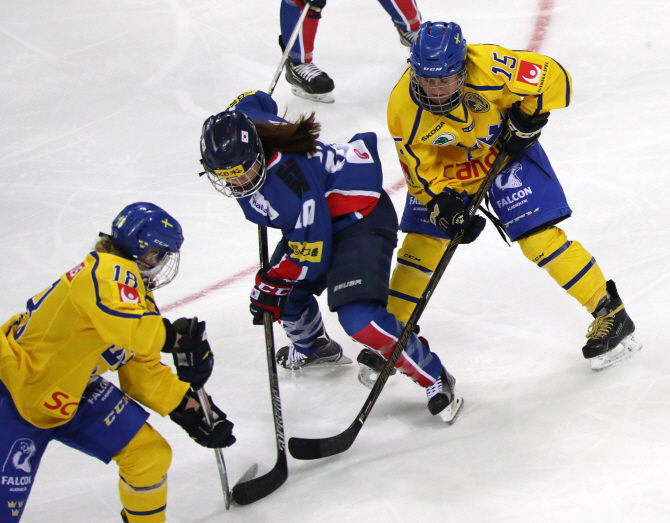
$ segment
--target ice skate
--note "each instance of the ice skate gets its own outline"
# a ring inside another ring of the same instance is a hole
[[[315,366],[338,365],[351,364],[352,360],[343,354],[341,346],[335,341],[324,336],[316,339],[315,343],[319,348],[315,352],[309,355],[303,354],[295,349],[293,344],[283,347],[277,351],[276,358],[279,365],[288,370],[297,370],[302,368]]]
[[[396,30],[398,31],[400,43],[404,46],[410,48],[412,43],[414,40],[419,29],[412,31],[407,31],[400,27],[396,25]]]
[[[425,388],[428,399],[428,409],[433,416],[439,415],[444,422],[450,425],[454,423],[462,408],[463,404],[463,399],[455,390],[455,378],[447,372],[444,366],[440,378],[433,384]]]
[[[368,348],[362,349],[357,358],[359,366],[358,378],[359,382],[368,388],[372,389],[383,368],[387,361],[377,352]],[[394,375],[397,369],[393,368],[390,375]]]
[[[332,92],[334,89],[334,82],[326,73],[321,71],[313,62],[296,64],[292,59],[288,58],[285,65],[286,71],[285,77],[291,86],[291,90],[294,95],[300,97],[310,100],[323,103],[334,103],[334,97]]]
[[[582,350],[584,357],[590,360],[592,370],[599,371],[618,363],[630,357],[641,349],[642,345],[633,336],[635,329],[634,323],[628,315],[619,296],[614,282],[611,280],[606,283],[607,294],[599,303],[593,315],[595,319],[591,324],[587,335],[588,341]]]

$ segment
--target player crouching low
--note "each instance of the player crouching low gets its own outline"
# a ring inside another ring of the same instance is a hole
[[[155,304],[152,291],[170,282],[177,274],[183,237],[180,225],[172,216],[153,204],[141,202],[127,206],[114,220],[111,235],[101,233],[94,250],[86,259],[27,302],[27,310],[4,323],[0,337],[0,455],[4,461],[0,498],[0,522],[20,521],[42,457],[50,440],[56,440],[107,463],[116,460],[120,472],[119,489],[125,523],[158,523],[166,521],[167,473],[171,460],[171,447],[146,421],[149,415],[139,403],[176,422],[199,444],[213,449],[234,444],[233,425],[221,410],[212,404],[214,423],[210,429],[194,390],[202,387],[211,374],[214,360],[205,334],[205,323],[181,319],[172,324],[161,316]],[[161,363],[161,351],[173,353],[178,374]],[[99,375],[109,370],[118,372],[121,390]]]
[[[343,356],[342,347],[326,334],[316,297],[327,290],[329,310],[337,313],[340,324],[350,337],[388,359],[405,325],[387,311],[390,269],[397,238],[397,217],[392,202],[382,187],[382,170],[373,133],[356,134],[348,143],[328,144],[318,140],[320,125],[314,121],[314,114],[291,123],[277,116],[277,105],[267,93],[255,91],[239,96],[233,108],[207,119],[203,126],[201,140],[202,165],[214,188],[238,202],[246,218],[257,225],[281,230],[282,236],[267,267],[257,272],[250,307],[256,325],[262,323],[268,311],[273,321],[280,320],[291,345],[277,351],[278,364],[288,369],[352,361]],[[463,404],[454,389],[455,380],[444,368],[439,357],[413,333],[396,364],[397,368],[426,390],[430,413],[452,423]]]

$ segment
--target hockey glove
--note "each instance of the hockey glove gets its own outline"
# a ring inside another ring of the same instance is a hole
[[[191,388],[186,394],[179,405],[169,415],[172,421],[181,426],[196,443],[208,448],[223,448],[232,445],[236,440],[232,433],[234,424],[226,419],[226,415],[209,399],[212,411],[212,428],[208,426],[202,407],[195,392]]]
[[[284,308],[288,302],[288,298],[293,286],[285,281],[268,275],[266,269],[260,269],[256,276],[256,283],[251,292],[250,298],[251,300],[250,311],[253,316],[253,324],[260,325],[264,323],[264,314],[266,311],[271,313],[273,322],[278,321]]]
[[[175,348],[170,351],[173,356],[179,379],[191,384],[194,390],[200,389],[210,377],[213,369],[214,358],[207,339],[206,326],[204,321],[198,322],[197,318],[188,319],[180,318],[172,324],[177,333],[182,335]]]
[[[523,112],[520,107],[520,102],[517,102],[510,107],[507,117],[507,127],[503,132],[502,137],[502,141],[507,152],[512,160],[517,160],[538,141],[542,128],[546,125],[550,113],[546,113],[537,115],[529,115]]]
[[[465,230],[460,243],[465,244],[471,243],[477,238],[484,228],[486,224],[485,218],[475,214],[466,230],[466,206],[461,196],[455,191],[451,189],[447,189],[430,201],[427,207],[430,214],[430,221],[441,229],[452,239],[460,232]]]

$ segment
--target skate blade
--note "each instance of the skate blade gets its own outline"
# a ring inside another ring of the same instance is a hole
[[[352,359],[351,359],[343,354],[342,356],[339,360],[335,361],[317,362],[307,366],[334,366],[350,364],[352,363]]]
[[[334,96],[332,92],[320,94],[312,94],[305,91],[297,87],[293,86],[291,88],[291,93],[298,97],[317,102],[330,104],[335,102]]]
[[[599,371],[619,363],[629,358],[642,348],[642,344],[636,340],[632,334],[631,334],[625,338],[613,349],[604,354],[590,359],[591,369],[594,371]]]
[[[454,400],[441,412],[438,415],[443,421],[449,425],[451,425],[455,422],[461,411],[464,404],[463,398],[454,391]]]
[[[286,367],[281,367],[287,370],[294,371],[298,371],[307,368],[321,367],[328,366],[336,366],[350,364],[353,362],[349,357],[343,355],[340,359],[336,361],[319,361],[303,365],[292,367],[290,365]]]

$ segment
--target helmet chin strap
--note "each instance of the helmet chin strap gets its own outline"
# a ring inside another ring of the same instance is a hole
[[[159,274],[163,267],[163,263],[159,263],[157,266],[153,267],[140,260],[136,260],[140,274],[145,285],[148,289],[151,281]]]

